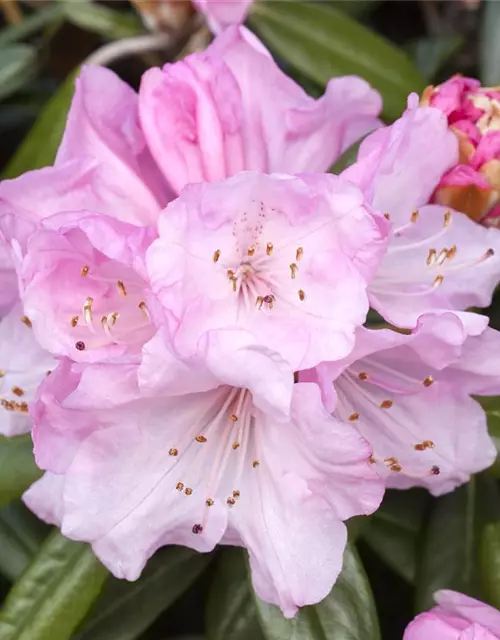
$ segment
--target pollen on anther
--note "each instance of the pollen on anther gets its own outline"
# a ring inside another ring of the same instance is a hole
[[[296,278],[296,274],[298,270],[298,268],[297,264],[293,263],[291,265],[290,263],[291,278],[294,279]]]
[[[495,256],[495,252],[493,248],[489,248],[485,253],[485,258],[488,258],[493,256],[494,254]]]
[[[434,383],[434,379],[433,376],[429,375],[423,380],[423,384],[425,387],[429,387]]]
[[[193,491],[191,488],[187,487],[184,492],[185,494],[185,495],[189,496],[192,495]]]
[[[80,351],[81,351],[85,350],[86,346],[84,342],[82,341],[77,341],[75,344],[75,348]]]
[[[411,215],[410,221],[412,222],[410,223],[416,223],[418,219],[419,215],[419,211],[418,210],[414,210]]]
[[[447,259],[451,259],[456,255],[457,249],[456,245],[452,245],[452,246],[447,252]]]
[[[21,317],[21,322],[27,326],[28,328],[32,328],[32,323],[28,316],[25,315]]]
[[[253,245],[249,247],[247,251],[248,256],[250,256],[250,257],[254,255],[256,249],[254,245]]]
[[[176,448],[172,448],[170,449],[169,450],[169,455],[174,457],[178,455],[178,449]]]
[[[81,269],[81,276],[85,277],[86,276],[88,275],[89,271],[89,266],[87,265],[83,265]]]
[[[178,482],[176,486],[176,489],[181,492],[184,488],[184,484],[182,482]]]
[[[253,468],[257,468],[260,464],[259,460],[254,460],[252,464]]]
[[[127,294],[127,292],[124,284],[122,281],[118,280],[117,282],[117,286],[121,295],[126,296]]]
[[[25,393],[23,389],[17,386],[13,386],[11,391],[12,391],[13,394],[19,397],[22,397],[24,394]]]
[[[376,462],[376,458],[374,456],[370,456],[369,460],[370,464],[375,464]]]
[[[202,533],[203,531],[203,526],[200,524],[195,524],[192,528],[192,530],[193,534],[198,535]]]
[[[393,401],[391,400],[383,400],[385,401],[381,402],[380,407],[384,409],[388,409],[392,407],[393,405]]]
[[[232,445],[232,449],[235,450],[239,448],[240,447],[240,443],[238,441],[234,441]]]
[[[367,373],[365,372],[360,372],[358,376],[360,380],[367,380],[369,377]]]
[[[258,296],[256,299],[256,306],[258,306],[259,310],[262,308],[264,302],[264,298],[262,296]]]
[[[300,261],[302,259],[303,255],[303,248],[301,247],[299,247],[296,252],[296,261]]]
[[[233,497],[228,497],[226,503],[231,506],[235,505],[236,501]]]
[[[202,435],[198,435],[195,439],[197,443],[205,443],[207,442],[207,438],[206,437]]]
[[[233,493],[233,497],[235,498],[239,498],[240,496],[240,491],[238,490],[234,490]]]
[[[236,422],[237,422],[238,418],[237,415],[233,414],[230,417],[231,421]]]
[[[386,212],[386,213],[383,214],[386,219],[389,220],[390,220],[390,214]]]
[[[215,263],[219,260],[221,253],[222,252],[218,249],[214,252],[213,257],[213,262]]]
[[[273,244],[269,242],[266,247],[266,253],[269,257],[272,254],[273,250]]]
[[[360,416],[359,412],[353,412],[349,417],[349,421],[354,421],[358,420]]]
[[[433,465],[435,466],[432,466],[430,471],[431,473],[431,475],[439,475],[440,473],[440,469],[437,465]]]
[[[205,503],[207,507],[210,507],[214,505],[214,500],[210,498],[208,499],[207,499]]]
[[[444,280],[444,275],[440,275],[436,276],[432,284],[433,287],[436,288],[440,286]]]
[[[451,222],[452,217],[451,215],[451,211],[447,210],[446,210],[444,214],[444,226],[449,226]]]
[[[401,472],[402,470],[402,466],[399,464],[393,464],[388,468],[393,472]]]
[[[150,317],[149,309],[148,309],[147,305],[144,301],[140,301],[142,302],[138,303],[138,307],[141,311],[145,317],[149,319]]]
[[[305,299],[305,292],[301,289],[299,289],[298,292],[298,294],[300,301],[304,301]]]
[[[428,266],[430,266],[434,263],[436,259],[437,253],[436,249],[432,248],[431,248],[428,253],[428,256],[426,262]]]
[[[79,320],[79,316],[74,316],[71,320],[71,325],[74,329],[77,325]]]

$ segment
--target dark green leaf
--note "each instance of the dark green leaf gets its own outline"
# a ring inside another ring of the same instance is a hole
[[[302,608],[294,619],[288,620],[284,618],[278,608],[266,604],[256,598],[257,609],[266,638],[272,640],[379,640],[380,634],[376,611],[370,587],[359,557],[352,546],[348,546],[345,552],[343,570],[335,586],[329,596],[318,605]]]
[[[481,574],[484,597],[487,602],[496,608],[500,610],[500,523],[487,525],[483,531],[481,543]]]
[[[367,28],[358,23],[346,14],[322,3],[315,3],[304,1],[285,2],[268,1],[256,3],[251,19],[252,24],[274,51],[300,71],[323,85],[334,75],[357,74],[364,78],[381,92],[384,102],[384,115],[390,119],[398,118],[405,107],[408,94],[413,91],[421,91],[425,85],[423,78],[406,54]]]
[[[40,477],[42,473],[35,464],[33,456],[33,445],[30,436],[21,436],[10,438],[6,438],[0,435],[0,507],[21,496],[24,491],[36,480]]]
[[[480,77],[484,85],[489,86],[500,84],[500,40],[498,36],[500,29],[500,3],[496,0],[487,0],[482,3],[482,17],[480,33],[478,38],[480,58]]]
[[[495,396],[476,397],[476,400],[481,404],[487,415],[489,434],[496,446],[497,452],[497,458],[494,464],[488,470],[489,474],[500,479],[500,397]]]
[[[478,553],[481,536],[485,526],[498,518],[500,506],[500,497],[495,480],[486,476],[476,476],[466,485],[437,499],[430,513],[425,530],[422,552],[417,565],[417,610],[422,611],[428,609],[433,603],[432,595],[436,590],[445,588],[460,591],[476,597],[481,597]]]
[[[353,145],[344,151],[340,157],[335,161],[334,165],[330,168],[330,172],[338,175],[350,166],[356,161],[358,154],[359,148],[363,140],[361,139]]]
[[[54,532],[47,540],[24,573],[9,593],[0,616],[0,640],[68,640],[86,614],[99,593],[108,574],[106,570],[95,557],[90,547],[85,544],[73,542],[65,538],[58,532]]]
[[[368,14],[380,5],[382,0],[332,0],[329,4],[335,8],[342,11],[353,17],[359,18]]]
[[[167,609],[198,577],[210,561],[210,556],[206,554],[198,554],[186,548],[169,547],[158,552],[149,562],[141,577],[134,583],[112,579],[97,602],[88,621],[82,630],[75,636],[74,640],[133,640],[139,637],[163,611]]]
[[[231,548],[221,552],[209,597],[206,614],[206,631],[208,640],[260,640],[264,639],[258,620],[252,587],[248,579],[247,561],[243,549]]]
[[[15,502],[0,510],[0,573],[12,581],[16,580],[37,552],[47,534],[48,528],[44,525],[20,502]]]
[[[68,21],[79,27],[99,34],[110,39],[119,39],[129,37],[140,34],[144,31],[140,19],[135,14],[129,13],[128,14],[100,5],[84,0],[79,1],[71,0],[65,0],[64,4],[65,10],[65,15]]]
[[[61,21],[64,16],[64,6],[60,3],[55,4],[41,9],[29,16],[25,16],[21,22],[15,25],[10,25],[0,30],[0,47],[28,38],[41,29],[48,25],[55,24]]]
[[[408,47],[412,54],[416,65],[422,74],[429,82],[433,80],[436,75],[447,61],[464,45],[464,39],[462,36],[443,36],[439,37],[423,37],[411,43]]]
[[[22,44],[17,44],[0,49],[0,101],[16,91],[32,78],[34,73],[37,54],[36,49],[30,45]]]
[[[64,131],[67,115],[74,92],[74,83],[77,71],[69,76],[45,106],[33,127],[17,150],[4,172],[4,178],[13,178],[27,171],[40,168],[53,163]]]

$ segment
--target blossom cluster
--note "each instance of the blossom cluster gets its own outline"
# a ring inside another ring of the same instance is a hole
[[[31,431],[37,464],[46,474],[25,493],[24,502],[41,518],[60,527],[65,537],[90,542],[97,556],[117,577],[136,580],[153,553],[164,545],[181,544],[206,553],[218,544],[241,545],[248,550],[255,590],[263,600],[279,605],[286,616],[327,596],[340,572],[348,518],[375,512],[386,488],[427,487],[434,496],[450,491],[493,463],[497,452],[488,434],[484,411],[472,396],[500,394],[499,338],[485,317],[468,309],[487,306],[500,277],[500,232],[440,203],[438,186],[459,166],[459,138],[440,104],[419,105],[418,96],[410,96],[406,112],[391,126],[381,124],[381,96],[359,77],[332,78],[321,98],[313,99],[281,71],[263,45],[245,27],[231,26],[220,33],[206,51],[146,72],[137,93],[106,68],[86,67],[79,76],[63,139],[54,165],[0,183],[0,395],[0,431],[9,436]],[[327,172],[343,152],[364,137],[356,162],[340,175]],[[378,313],[379,324],[366,326],[368,310]]]

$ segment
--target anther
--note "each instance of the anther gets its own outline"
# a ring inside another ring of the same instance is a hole
[[[192,530],[193,534],[198,535],[202,533],[203,531],[203,526],[200,524],[195,524],[192,528]]]
[[[178,455],[178,449],[176,448],[170,448],[169,451],[169,455],[174,457]]]
[[[418,219],[419,215],[419,211],[418,210],[414,210],[411,215],[410,220],[411,223],[416,223]]]
[[[301,247],[299,247],[296,252],[296,260],[297,262],[301,260],[303,256],[303,248]]]
[[[300,301],[304,301],[305,299],[305,292],[301,289],[299,289],[298,292],[298,294]]]
[[[452,246],[447,252],[447,258],[450,259],[451,259],[456,255],[457,249],[456,245],[452,245]]]
[[[444,214],[444,226],[449,226],[451,222],[452,218],[451,211],[447,210],[446,210]]]
[[[127,292],[124,284],[122,281],[118,280],[117,282],[117,286],[121,295],[126,296],[127,294]]]
[[[226,503],[231,506],[235,505],[236,501],[233,497],[228,497]]]
[[[21,322],[27,326],[28,328],[32,328],[32,323],[30,319],[25,315],[21,317]]]
[[[13,386],[11,391],[12,391],[13,394],[19,397],[22,397],[24,394],[25,393],[23,389],[17,386]]]
[[[142,302],[138,303],[138,307],[141,311],[143,314],[145,318],[149,319],[150,317],[149,309],[144,301],[140,301]]]
[[[79,319],[79,315],[75,316],[71,319],[71,325],[74,329],[77,326]]]
[[[92,307],[93,301],[94,301],[92,297],[87,297],[85,303],[83,307],[84,315],[85,322],[88,324],[92,323]]]
[[[269,242],[266,247],[266,253],[269,257],[272,254],[273,250],[273,244]]]
[[[399,464],[392,464],[389,468],[390,471],[395,472],[401,472],[402,470],[402,466]]]
[[[375,464],[376,462],[376,458],[374,456],[370,456],[369,460],[370,464]]]
[[[495,252],[493,248],[489,248],[485,253],[485,256],[483,257],[488,258],[494,256]]]
[[[296,278],[296,275],[298,268],[297,264],[293,263],[291,265],[290,263],[291,278],[294,279]]]
[[[5,377],[6,373],[5,375],[5,371],[1,370],[0,371],[0,379],[4,377]]]
[[[384,409],[388,409],[392,407],[393,405],[393,401],[391,400],[383,400],[385,401],[381,402],[380,407]]]
[[[353,412],[349,417],[349,421],[354,421],[358,420],[360,416],[359,412]]]
[[[262,296],[258,296],[256,299],[256,306],[258,306],[259,310],[262,308],[264,302],[264,298]]]
[[[360,380],[367,380],[369,378],[368,374],[364,372],[360,372],[358,376]]]
[[[247,251],[248,256],[252,257],[255,253],[255,249],[256,250],[254,245],[253,245],[249,247]]]
[[[231,421],[236,422],[237,422],[238,418],[237,415],[233,414],[230,417]]]
[[[182,482],[178,482],[176,486],[176,489],[179,491],[183,491],[184,488],[184,484]]]
[[[200,435],[195,438],[196,442],[201,443],[205,443],[207,442],[207,438],[205,437],[206,436]]]
[[[259,460],[254,460],[252,464],[253,468],[257,468],[260,464]]]
[[[439,475],[440,473],[440,469],[438,466],[434,465],[435,466],[432,466],[430,471],[431,475]]]
[[[114,312],[110,315],[111,321],[111,326],[113,326],[115,325],[117,320],[119,317],[119,312]]]
[[[389,220],[390,220],[390,215],[389,213],[385,213],[383,214],[386,219]]]
[[[423,384],[425,387],[429,387],[434,383],[434,379],[433,376],[429,375],[423,380]]]
[[[86,346],[84,342],[83,341],[79,341],[75,343],[75,348],[80,351],[81,351],[85,350]]]
[[[221,253],[222,252],[218,249],[214,252],[213,257],[213,262],[215,263],[219,260]]]
[[[240,447],[240,443],[238,441],[234,441],[232,445],[232,449],[235,450],[239,448]]]
[[[440,275],[436,276],[432,284],[433,287],[436,288],[440,286],[444,280],[444,275]]]
[[[184,492],[185,494],[185,495],[189,496],[192,495],[193,491],[191,488],[187,487]]]
[[[426,262],[428,266],[430,266],[434,263],[436,259],[437,253],[436,249],[433,249],[433,248],[429,250],[428,255]]]
[[[0,402],[0,406],[9,411],[13,411],[14,409],[14,404],[12,401],[4,400],[6,399],[1,399]]]
[[[267,305],[269,309],[273,309],[274,304],[275,300],[275,296],[271,294],[267,294],[267,295],[263,297],[263,302]]]
[[[384,458],[384,462],[389,465],[398,464],[399,462],[400,461],[396,458],[394,457],[390,457],[385,459]]]
[[[233,497],[235,498],[239,498],[240,496],[240,491],[238,490],[234,490],[233,493]]]
[[[207,507],[210,507],[214,505],[214,500],[210,498],[208,499],[207,499],[205,503]]]
[[[83,265],[81,269],[81,276],[85,277],[86,276],[88,275],[89,271],[89,266],[87,265]]]

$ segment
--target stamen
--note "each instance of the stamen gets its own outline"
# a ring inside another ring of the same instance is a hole
[[[83,307],[84,317],[85,322],[89,325],[92,324],[92,307],[93,301],[94,301],[92,297],[87,297],[85,303]]]
[[[298,292],[298,294],[300,301],[304,301],[305,299],[305,292],[301,289],[299,289]]]
[[[436,249],[433,248],[429,250],[428,256],[426,262],[428,266],[431,266],[436,260],[437,253]]]
[[[234,506],[236,502],[236,500],[232,497],[227,498],[227,501],[226,501],[229,506]]]
[[[253,245],[249,247],[247,251],[248,256],[254,256],[255,252],[256,249],[254,245]]]
[[[441,265],[445,262],[444,261],[448,258],[448,250],[449,249],[445,248],[441,250],[436,260],[436,264]]]
[[[176,489],[179,491],[183,491],[184,488],[184,484],[182,482],[178,482],[176,486]]]
[[[439,275],[437,276],[436,276],[432,284],[433,289],[434,288],[438,288],[441,285],[444,280],[444,275]]]
[[[360,380],[367,380],[369,377],[369,375],[365,372],[360,372],[358,376]]]
[[[265,296],[264,295],[263,302],[267,305],[269,309],[273,309],[275,299],[274,295],[270,294],[269,294]]]
[[[423,385],[426,387],[430,387],[434,382],[434,380],[432,376],[430,375],[423,380]]]
[[[233,497],[235,498],[239,498],[240,496],[240,491],[238,490],[234,490],[233,493]]]
[[[75,316],[71,319],[71,325],[74,329],[77,326],[79,319],[79,315]]]
[[[238,418],[235,414],[232,414],[230,417],[230,418],[233,422],[237,422]]]
[[[298,262],[302,259],[303,255],[303,248],[301,247],[299,247],[296,252],[296,261]]]
[[[264,298],[262,296],[258,296],[256,300],[256,306],[258,306],[259,311],[262,307],[264,302]]]
[[[13,386],[11,391],[12,391],[13,394],[19,397],[22,397],[25,393],[23,389],[17,386]]]
[[[386,219],[389,220],[390,220],[390,215],[389,213],[385,213],[383,214]]]
[[[143,301],[141,301],[138,305],[138,307],[142,312],[145,318],[150,319],[150,315],[149,310],[145,302]]]
[[[291,278],[294,279],[296,278],[296,275],[298,268],[297,264],[293,263],[291,265],[290,263]]]
[[[214,500],[210,498],[208,499],[207,499],[205,504],[206,504],[207,507],[210,507],[214,505]]]
[[[401,472],[402,470],[402,466],[399,464],[392,464],[389,468],[390,471],[395,472]]]
[[[426,440],[422,442],[415,445],[414,444],[414,449],[417,451],[424,451],[428,449],[433,449],[435,445],[434,446],[434,442],[429,440]]]
[[[240,447],[240,443],[238,441],[234,441],[232,445],[232,449],[235,450],[236,450]]]
[[[170,448],[172,449],[169,449],[169,455],[174,457],[178,455],[178,449],[174,448]]]
[[[127,296],[127,292],[124,284],[122,281],[118,280],[117,282],[117,286],[121,295],[126,296]]]
[[[5,377],[6,373],[5,375],[5,371],[1,370],[0,371],[0,379],[4,377]]]
[[[259,460],[254,460],[252,463],[253,468],[257,468],[260,464]]]
[[[185,495],[189,496],[192,495],[193,491],[192,488],[187,487],[184,492],[185,494]]]
[[[81,269],[81,276],[85,277],[86,276],[88,275],[89,271],[89,266],[87,265],[83,265]]]
[[[213,257],[213,262],[215,263],[219,260],[221,253],[222,252],[218,249],[214,252]]]
[[[205,437],[206,436],[200,435],[195,438],[196,442],[201,443],[205,443],[207,442],[207,438]]]
[[[359,412],[353,412],[349,417],[349,421],[354,421],[358,420],[360,416]]]
[[[452,219],[451,211],[447,210],[446,210],[444,214],[444,226],[448,227],[451,223]]]
[[[457,249],[456,245],[452,245],[452,247],[448,250],[447,257],[449,259],[451,259],[456,255]]]
[[[269,242],[266,247],[266,254],[270,257],[273,251],[273,244]]]
[[[411,215],[410,220],[411,223],[415,224],[418,220],[419,215],[419,211],[418,210],[414,210]]]
[[[115,325],[117,320],[119,317],[119,312],[114,312],[109,316],[111,319],[111,326],[113,326]]]
[[[32,328],[32,323],[30,319],[25,315],[23,316],[22,316],[20,320],[24,324],[29,328]]]
[[[380,403],[380,407],[384,409],[388,409],[392,407],[393,405],[393,401],[391,400],[384,400],[384,401]]]

